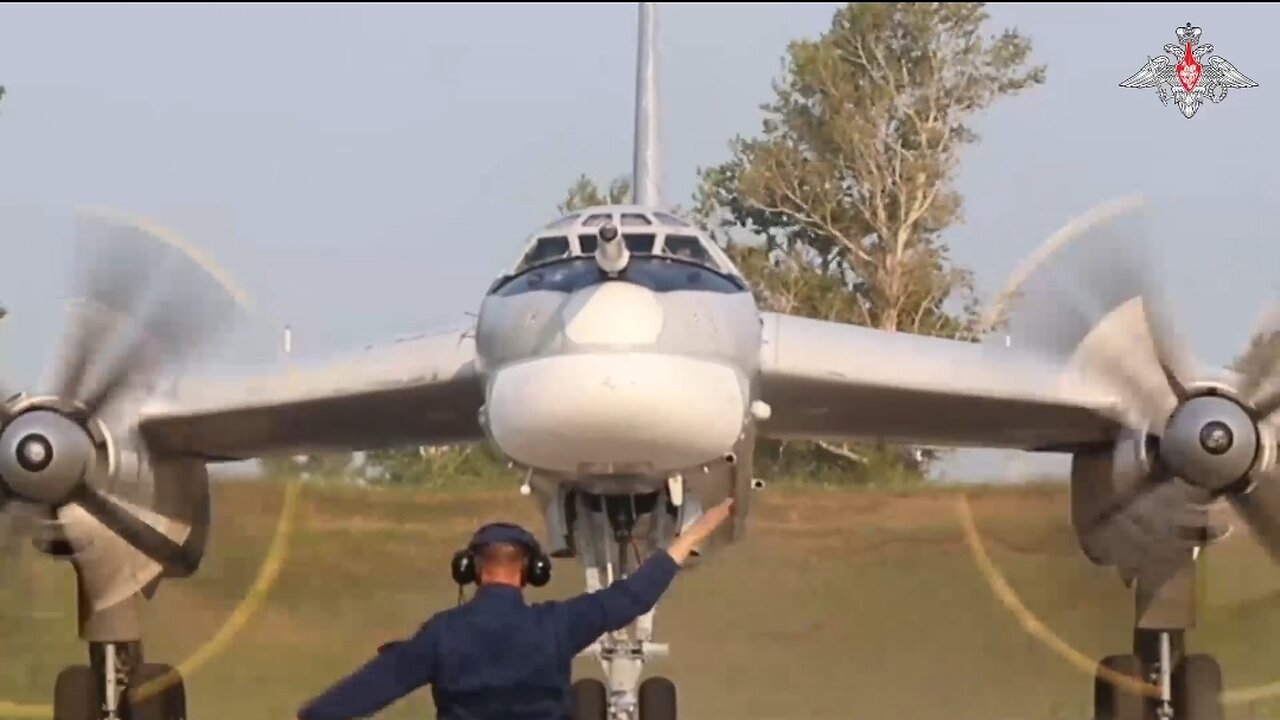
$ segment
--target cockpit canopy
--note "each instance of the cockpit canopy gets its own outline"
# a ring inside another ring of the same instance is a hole
[[[525,251],[512,274],[517,274],[530,267],[563,258],[593,256],[598,242],[598,227],[611,222],[619,229],[629,252],[634,256],[670,257],[703,265],[722,274],[740,278],[740,274],[724,252],[693,225],[669,213],[635,206],[598,206],[565,215],[536,233],[527,243]]]

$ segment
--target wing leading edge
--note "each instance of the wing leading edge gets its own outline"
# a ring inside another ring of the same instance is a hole
[[[959,447],[1014,448],[1048,450],[1094,443],[1114,438],[1118,428],[1112,417],[1113,398],[1100,388],[1087,385],[1065,367],[1002,347],[900,333],[765,312],[761,364],[761,393],[773,412],[760,428],[763,436],[779,439],[876,440],[893,443]]]
[[[281,453],[360,450],[408,444],[437,445],[480,441],[484,437],[478,414],[483,401],[482,380],[476,370],[473,331],[459,329],[424,335],[368,349],[351,357],[311,367],[285,367],[247,376],[181,378],[173,393],[143,408],[138,429],[155,450],[213,461],[239,460]]]

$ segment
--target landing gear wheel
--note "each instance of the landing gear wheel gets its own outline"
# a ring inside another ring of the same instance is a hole
[[[608,720],[608,692],[603,682],[593,679],[583,679],[574,682],[571,689],[572,699],[572,720]]]
[[[638,694],[639,720],[677,720],[677,700],[676,687],[672,681],[664,677],[654,677],[646,680],[640,685]]]
[[[1221,669],[1215,659],[1207,655],[1197,654],[1187,656],[1175,669],[1172,678],[1172,691],[1175,719],[1180,720],[1223,720],[1224,714],[1221,697],[1223,686]]]
[[[1117,686],[1100,672],[1095,675],[1094,688],[1094,720],[1145,720],[1146,697],[1121,686]],[[1136,655],[1119,655],[1105,657],[1100,663],[1100,667],[1132,678],[1136,681],[1144,681],[1142,663]]]
[[[55,684],[54,697],[53,720],[101,720],[102,711],[101,696],[98,679],[92,668],[86,665],[75,665],[64,668],[58,675]]]
[[[128,710],[129,720],[186,720],[186,703],[184,682],[179,677],[176,682],[158,691],[152,692],[135,704],[131,704]],[[142,689],[151,683],[172,682],[164,679],[171,672],[176,672],[170,665],[147,663],[141,666],[132,682],[135,689]]]

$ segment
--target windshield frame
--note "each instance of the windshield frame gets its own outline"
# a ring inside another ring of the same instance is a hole
[[[751,290],[744,278],[732,273],[726,273],[715,267],[685,258],[654,253],[633,255],[627,268],[633,263],[641,263],[640,267],[659,267],[658,263],[674,264],[705,271],[733,286],[736,292],[750,292]],[[516,272],[507,273],[495,279],[485,295],[496,295],[512,283],[533,272],[545,269],[557,264],[580,263],[595,266],[603,281],[616,280],[626,282],[625,271],[616,278],[610,278],[596,265],[594,256],[582,254],[575,255],[571,254],[525,267]]]

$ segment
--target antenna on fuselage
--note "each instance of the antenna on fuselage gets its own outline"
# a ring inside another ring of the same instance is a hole
[[[632,181],[635,204],[648,207],[659,207],[661,202],[661,169],[657,71],[658,59],[656,2],[639,3],[639,17],[633,173]]]

